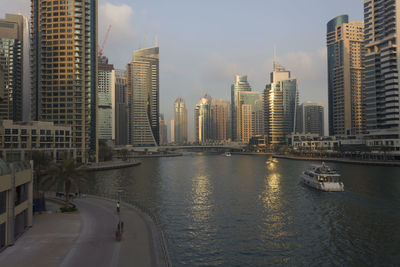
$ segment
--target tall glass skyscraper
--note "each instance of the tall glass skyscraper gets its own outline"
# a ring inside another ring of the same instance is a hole
[[[237,136],[238,140],[244,143],[248,143],[251,137],[255,136],[256,128],[256,109],[257,109],[256,105],[257,101],[259,101],[261,97],[259,92],[239,91],[237,94],[237,115],[236,119],[237,123]]]
[[[364,116],[364,101],[363,78],[362,80],[363,70],[362,59],[364,51],[363,43],[364,37],[364,24],[361,22],[348,22],[348,15],[341,15],[329,21],[327,25],[328,86],[329,118],[329,135],[351,135],[364,133],[365,129]]]
[[[231,139],[231,106],[229,101],[219,100],[213,100],[212,103],[212,113],[213,135],[213,139],[216,140],[221,141],[225,141]]]
[[[399,82],[400,70],[400,54],[399,50],[400,34],[400,1],[374,0],[364,0],[364,21],[365,25],[364,36],[364,42],[366,51],[364,63],[365,67],[365,88],[366,124],[369,134],[378,138],[400,138],[400,86]]]
[[[287,135],[293,133],[295,129],[296,110],[298,105],[298,97],[297,80],[290,77],[290,72],[276,62],[274,62],[274,70],[271,74],[271,83],[267,85],[264,91],[264,109],[265,113],[264,117],[265,123],[265,133],[267,136],[267,140],[268,144],[277,145],[285,144]]]
[[[318,103],[305,102],[299,105],[296,116],[296,133],[311,134],[317,134],[320,136],[324,136],[324,108],[322,104]]]
[[[115,145],[128,145],[128,110],[127,87],[127,79],[125,70],[115,70]]]
[[[183,144],[187,143],[188,139],[187,126],[187,111],[185,103],[183,99],[184,98],[178,97],[174,103],[174,133],[175,137],[174,140],[176,144]]]
[[[97,158],[97,45],[97,0],[80,0],[58,1],[32,0],[31,18],[32,70],[32,120],[51,121],[55,124],[68,125],[72,126],[73,145],[77,150],[77,160],[85,162],[91,156]]]
[[[113,65],[108,63],[108,58],[104,56],[98,57],[98,136],[100,140],[115,140],[115,71]]]
[[[24,58],[28,56],[30,52],[25,47],[29,45],[28,34],[27,19],[21,15],[6,14],[4,19],[0,19],[0,87],[0,119],[19,121],[23,121],[23,112],[26,112],[23,108],[23,94],[30,86],[24,77],[29,75],[29,70],[24,69],[24,65],[29,66],[29,62],[24,62]]]
[[[134,51],[132,62],[128,64],[128,86],[130,86],[131,98],[130,124],[131,132],[131,144],[134,146],[159,146],[159,46],[149,48],[141,49]]]
[[[231,87],[231,105],[232,111],[231,109],[232,123],[232,141],[237,141],[241,138],[238,136],[237,129],[237,116],[238,102],[237,93],[241,91],[251,91],[251,87],[247,80],[247,76],[245,75],[235,75],[235,80]]]
[[[195,121],[196,127],[197,132],[195,132],[195,135],[197,135],[196,140],[200,143],[205,143],[210,141],[213,140],[212,123],[212,114],[211,110],[212,106],[212,99],[210,95],[206,94],[200,99],[200,103],[196,105],[195,116]]]

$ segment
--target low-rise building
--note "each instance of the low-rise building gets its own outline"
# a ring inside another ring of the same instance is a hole
[[[30,154],[34,151],[40,151],[46,153],[55,159],[61,159],[66,153],[70,156],[76,158],[76,150],[73,146],[72,139],[72,131],[70,126],[53,125],[53,122],[43,122],[39,121],[27,122],[14,122],[10,120],[0,120],[0,157],[7,162],[20,161],[31,158]]]
[[[32,212],[33,186],[32,182],[33,172],[33,163],[28,161],[18,162],[7,164],[2,160],[0,158],[0,250],[4,249],[7,245],[12,245],[14,242],[27,228],[32,226]]]

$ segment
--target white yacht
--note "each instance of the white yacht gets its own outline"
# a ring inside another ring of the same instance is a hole
[[[331,169],[323,163],[319,166],[312,166],[309,170],[304,171],[300,177],[302,182],[307,185],[314,188],[324,191],[344,191],[344,185],[339,179],[340,175],[335,170]]]
[[[225,156],[230,157],[231,155],[231,153],[229,152],[225,152]]]

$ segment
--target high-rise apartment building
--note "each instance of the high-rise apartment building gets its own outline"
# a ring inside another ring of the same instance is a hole
[[[267,143],[279,145],[287,143],[286,136],[294,132],[295,128],[296,111],[298,104],[298,96],[297,81],[295,78],[291,78],[290,71],[284,70],[286,69],[275,61],[274,62],[274,69],[271,75],[271,83],[267,85],[264,94],[264,109],[265,133],[267,137]]]
[[[256,100],[254,106],[254,130],[253,135],[256,136],[263,136],[265,135],[264,116],[264,102],[263,97],[258,97],[260,98]]]
[[[104,56],[100,56],[98,59],[98,121],[98,136],[99,140],[115,140],[115,73],[113,65],[108,63],[108,58]]]
[[[32,120],[51,121],[56,125],[68,125],[72,126],[73,144],[77,151],[77,160],[85,162],[90,156],[97,159],[97,42],[97,0],[50,1],[38,0],[31,0],[31,51],[32,59],[31,63],[32,73]]]
[[[159,46],[155,46],[149,48],[141,49],[134,51],[132,62],[127,65],[128,78],[128,96],[130,92],[130,116],[129,120],[130,126],[130,141],[133,146],[159,146]]]
[[[27,112],[26,108],[29,108],[23,99],[30,87],[29,74],[30,76],[29,65],[29,30],[27,18],[21,15],[6,14],[4,19],[0,19],[0,87],[1,91],[0,100],[0,119],[19,121],[22,121],[24,118],[23,114]]]
[[[194,133],[197,135],[196,141],[197,139],[199,143],[205,143],[213,140],[212,123],[212,114],[211,110],[212,106],[212,99],[210,95],[209,94],[205,94],[200,100],[199,104],[195,106],[197,111],[198,108],[198,113],[197,118],[195,115],[195,124],[197,124],[197,132]]]
[[[127,79],[125,70],[115,70],[115,145],[128,145],[128,112],[127,83]]]
[[[167,129],[167,125],[165,119],[164,121],[164,116],[161,112],[160,115],[159,119],[160,135],[160,145],[167,145],[168,143],[168,139],[167,134],[168,136]]]
[[[174,124],[175,126],[174,120],[171,120],[170,123],[170,130],[171,128],[170,133],[171,139],[171,143],[174,143],[175,141],[175,128]]]
[[[231,139],[231,106],[229,101],[219,100],[212,100],[211,114],[212,112],[213,138],[215,140],[222,141],[226,141]]]
[[[187,143],[188,139],[188,135],[187,116],[187,111],[185,103],[183,99],[184,98],[178,97],[174,103],[174,126],[175,128],[174,133],[175,137],[174,140],[176,144],[183,144]]]
[[[237,115],[236,119],[237,123],[237,131],[236,129],[238,141],[245,143],[249,142],[250,138],[254,136],[256,131],[256,102],[260,100],[261,97],[259,92],[243,91],[239,91],[237,94],[237,103],[236,107]]]
[[[235,75],[235,80],[231,87],[231,106],[232,126],[232,139],[233,141],[237,141],[241,138],[238,136],[237,129],[237,110],[238,106],[237,93],[241,91],[251,91],[251,87],[247,80],[247,76],[245,75]]]
[[[299,105],[297,110],[296,117],[296,133],[309,134],[317,134],[320,136],[324,136],[324,106],[320,103],[316,103],[306,102]]]
[[[374,0],[364,0],[364,19],[365,27],[364,31],[365,57],[364,63],[365,69],[365,91],[366,125],[369,134],[378,138],[400,138],[400,101],[399,103],[400,91],[399,79],[400,71],[400,54],[399,50],[400,32],[400,1]]]
[[[199,120],[200,108],[200,104],[196,104],[194,112],[194,142],[198,144],[200,139],[199,138]]]
[[[329,21],[327,25],[328,87],[329,119],[329,135],[351,135],[363,133],[365,128],[364,117],[364,109],[363,68],[362,59],[364,51],[363,45],[364,37],[364,24],[361,22],[348,22],[348,15],[341,15]]]

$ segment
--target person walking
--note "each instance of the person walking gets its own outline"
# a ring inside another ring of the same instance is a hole
[[[120,203],[118,200],[117,205],[117,211],[119,214],[120,210]]]

